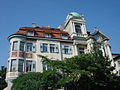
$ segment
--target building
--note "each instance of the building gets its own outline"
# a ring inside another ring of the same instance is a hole
[[[17,77],[21,74],[29,72],[42,72],[42,71],[47,69],[47,68],[42,62],[38,55],[43,55],[49,57],[47,58],[62,60],[67,57],[72,57],[76,55],[79,55],[83,53],[88,53],[92,51],[93,49],[93,44],[96,44],[97,42],[97,46],[102,50],[104,56],[108,56],[110,60],[113,60],[110,48],[109,42],[109,38],[101,32],[96,28],[94,28],[94,32],[92,33],[87,32],[85,22],[84,17],[75,12],[70,12],[65,20],[64,27],[60,26],[57,28],[52,28],[49,26],[43,27],[39,27],[34,24],[32,24],[32,27],[22,27],[15,33],[9,36],[8,38],[10,45],[8,61],[8,67],[6,76],[6,80],[8,84],[8,87],[7,87],[9,90],[12,84],[11,81]]]

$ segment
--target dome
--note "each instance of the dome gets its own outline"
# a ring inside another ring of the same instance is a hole
[[[69,19],[71,16],[76,17],[80,17],[80,15],[79,14],[75,12],[70,12],[72,13],[69,13],[66,19]]]
[[[79,17],[80,15],[79,14],[75,12],[71,12],[71,13],[68,14],[74,16],[76,17]]]

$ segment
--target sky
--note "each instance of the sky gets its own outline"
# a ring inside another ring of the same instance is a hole
[[[93,28],[96,27],[110,38],[110,42],[112,53],[120,53],[120,0],[0,0],[0,43],[0,66],[4,65],[7,66],[8,52],[9,45],[9,41],[7,39],[8,36],[14,33],[19,30],[20,27],[31,27],[32,22],[37,24],[37,26],[50,26],[53,28],[57,28],[60,24],[64,24],[64,22],[68,13],[72,12],[76,12],[80,14],[83,14],[86,21],[86,25],[87,31],[93,32]]]

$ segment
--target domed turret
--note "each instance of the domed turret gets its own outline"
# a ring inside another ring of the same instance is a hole
[[[72,17],[81,17],[81,15],[75,12],[70,12],[67,17],[66,20],[70,19]]]

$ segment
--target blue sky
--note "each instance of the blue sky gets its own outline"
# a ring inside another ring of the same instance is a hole
[[[3,65],[7,65],[8,51],[8,46],[9,44],[7,38],[10,34],[15,33],[18,29],[19,31],[19,27],[23,27],[25,26],[30,27],[32,23],[36,23],[38,27],[39,26],[50,26],[54,28],[55,28],[60,24],[64,24],[64,21],[66,17],[69,12],[77,12],[81,14],[84,14],[84,18],[85,16],[87,30],[92,32],[94,27],[96,26],[99,29],[109,37],[110,37],[110,42],[111,48],[113,53],[120,53],[120,9],[120,0],[0,0],[0,37],[1,35],[0,40],[1,44],[0,45],[0,66]]]

